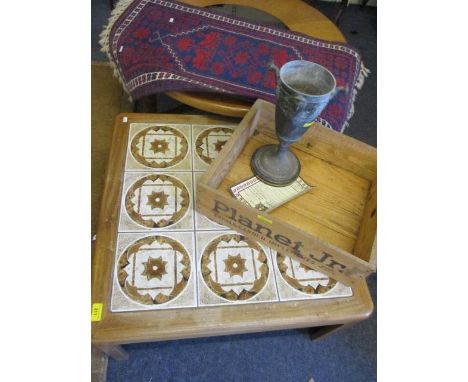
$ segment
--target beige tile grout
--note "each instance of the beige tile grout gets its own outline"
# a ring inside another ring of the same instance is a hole
[[[150,168],[144,169],[139,169],[127,168],[128,156],[129,158],[130,138],[127,148],[127,153],[124,172],[124,177],[126,180],[128,174],[145,173],[167,173],[180,179],[177,175],[190,173],[189,181],[191,185],[190,195],[191,199],[191,224],[189,228],[183,228],[175,229],[173,227],[158,229],[144,229],[132,231],[125,230],[121,230],[121,216],[119,216],[119,230],[118,235],[122,234],[135,235],[137,236],[156,233],[161,234],[166,233],[170,236],[176,234],[191,233],[192,239],[192,246],[194,253],[190,254],[192,261],[195,257],[195,262],[192,268],[195,272],[194,278],[195,298],[196,307],[215,306],[217,304],[200,304],[200,283],[204,283],[200,278],[199,260],[200,260],[198,236],[203,233],[218,236],[228,232],[236,232],[227,227],[226,229],[209,227],[208,228],[198,229],[199,221],[197,221],[197,215],[194,204],[196,199],[196,173],[204,173],[207,169],[200,169],[195,163],[196,149],[194,140],[195,126],[205,126],[209,128],[216,125],[180,124],[153,124],[156,125],[172,125],[179,128],[187,139],[189,145],[189,149],[187,155],[190,155],[190,168],[177,169],[155,170]],[[302,293],[294,289],[283,280],[278,280],[281,276],[278,271],[275,262],[272,250],[267,247],[267,258],[273,280],[277,302],[285,301],[308,300],[315,300],[318,296],[302,296]],[[285,288],[291,288],[299,298],[291,298],[281,299],[280,284]],[[267,303],[273,301],[251,301],[233,302],[225,301],[222,305],[243,305],[247,303]],[[186,307],[169,306],[171,307],[155,307],[154,310],[179,309],[185,309]],[[152,124],[145,123],[140,129],[136,128],[132,129],[132,137],[138,132]],[[188,131],[181,130],[181,126],[188,127]],[[134,311],[139,309],[133,309],[125,311]],[[116,253],[115,262],[119,255]],[[130,187],[130,180],[126,186]],[[181,179],[187,188],[187,184]],[[203,131],[201,129],[197,136]],[[121,211],[123,209],[121,200]],[[146,308],[143,310],[153,310]],[[259,294],[263,294],[263,290]]]

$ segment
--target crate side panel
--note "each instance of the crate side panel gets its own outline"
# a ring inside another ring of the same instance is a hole
[[[375,179],[372,183],[369,189],[361,223],[355,247],[353,251],[354,255],[362,259],[373,263],[374,268],[376,261],[376,243],[377,221],[377,180]]]

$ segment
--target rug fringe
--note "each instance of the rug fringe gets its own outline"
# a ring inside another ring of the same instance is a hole
[[[370,70],[365,67],[363,62],[361,60],[360,72],[356,81],[355,87],[359,90],[361,89],[363,85],[365,80],[371,72]]]
[[[363,61],[361,61],[360,66],[359,74],[353,89],[351,97],[351,104],[346,120],[341,129],[341,133],[343,133],[345,129],[349,126],[349,122],[352,117],[354,114],[355,110],[354,105],[357,95],[358,92],[362,87],[365,81],[365,80],[371,72],[368,68],[365,67]]]
[[[99,36],[99,43],[101,47],[101,51],[107,55],[110,64],[113,69],[113,73],[129,96],[130,102],[133,102],[131,95],[126,86],[119,72],[119,70],[112,56],[111,48],[109,39],[111,31],[115,23],[125,11],[135,0],[119,0],[115,7],[112,11],[107,24],[103,29]],[[350,106],[346,120],[341,129],[342,133],[349,125],[349,121],[354,114],[354,103],[358,92],[362,87],[365,81],[365,78],[372,72],[365,67],[362,61],[360,63],[359,73],[352,91]],[[325,119],[318,122],[328,128],[333,128]]]
[[[112,56],[109,38],[111,30],[115,23],[125,11],[131,3],[132,3],[136,0],[119,0],[112,11],[108,20],[108,24],[104,26],[102,31],[99,36],[99,43],[101,47],[101,51],[106,54],[111,65],[113,69],[114,76],[118,79],[126,93],[129,95],[130,102],[133,102],[132,98],[123,81],[121,77],[117,66],[114,61]]]
[[[105,26],[100,34],[100,38],[99,42],[101,46],[101,51],[106,52],[104,53],[109,53],[110,49],[109,42],[109,36],[112,28],[114,24],[117,20],[124,12],[127,8],[134,0],[119,0],[112,11],[108,20],[108,24]]]

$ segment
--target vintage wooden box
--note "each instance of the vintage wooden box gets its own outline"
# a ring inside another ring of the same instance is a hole
[[[269,213],[262,213],[241,203],[230,194],[229,187],[254,175],[249,165],[251,156],[260,145],[277,142],[274,121],[275,105],[258,99],[197,185],[197,210],[216,222],[232,228],[241,233],[326,274],[348,285],[361,280],[376,270],[377,181],[376,176],[376,149],[361,142],[316,124],[308,130],[301,140],[292,146],[292,150],[299,158],[302,164],[301,177],[308,183],[315,186],[311,191]]]

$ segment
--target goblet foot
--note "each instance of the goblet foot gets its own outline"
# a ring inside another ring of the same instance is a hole
[[[291,184],[298,178],[301,168],[300,163],[295,154],[290,151],[286,151],[281,154],[281,156],[278,155],[278,145],[271,144],[263,146],[257,149],[251,159],[251,167],[254,174],[263,182],[273,186],[285,186]]]

